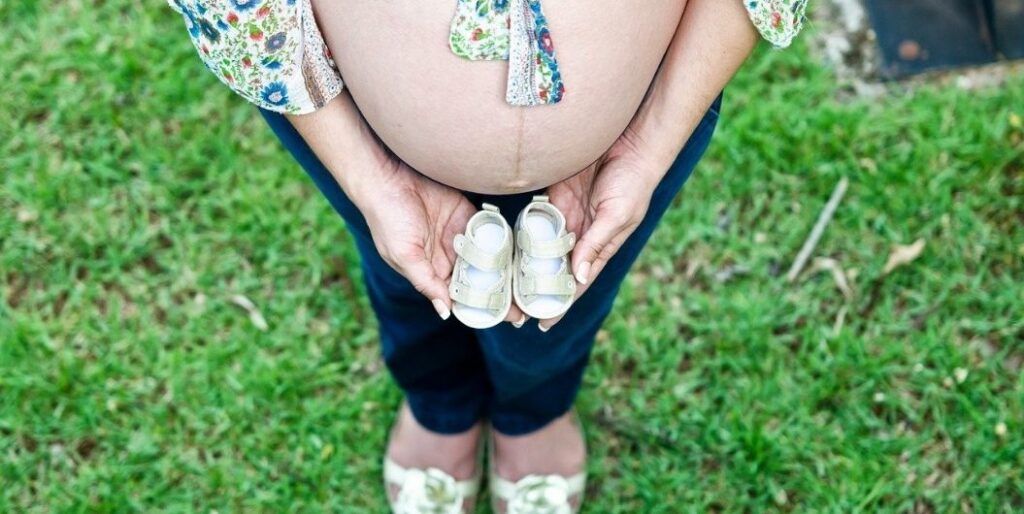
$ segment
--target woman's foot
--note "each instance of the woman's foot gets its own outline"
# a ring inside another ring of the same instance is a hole
[[[491,462],[492,470],[497,477],[514,484],[529,476],[539,477],[556,476],[566,478],[570,487],[579,483],[585,470],[586,458],[586,448],[583,434],[574,414],[570,412],[558,418],[535,432],[521,436],[506,436],[493,429],[493,439],[494,451]],[[582,499],[580,494],[572,494],[568,499],[573,511],[577,509]],[[498,512],[504,513],[508,509],[503,500],[497,500],[496,505]]]
[[[407,470],[439,470],[459,482],[471,480],[480,476],[479,452],[482,434],[482,424],[479,423],[467,431],[460,434],[446,435],[431,432],[417,422],[408,406],[403,403],[390,437],[386,456],[390,461]],[[402,487],[394,483],[388,483],[387,495],[393,504],[398,499]],[[463,504],[463,512],[467,513],[472,512],[476,497],[467,497]]]

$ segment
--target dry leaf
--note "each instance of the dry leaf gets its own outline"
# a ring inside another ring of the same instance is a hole
[[[897,245],[890,254],[883,271],[883,275],[887,275],[897,268],[910,263],[917,259],[921,254],[925,246],[925,239],[919,239],[912,244],[907,246],[901,245]]]
[[[835,259],[829,258],[814,258],[811,272],[829,271],[837,288],[841,291],[845,298],[849,300],[853,298],[854,294],[847,279],[847,275],[840,264]]]
[[[30,210],[23,208],[19,208],[17,211],[16,218],[18,222],[23,223],[28,223],[37,220],[37,214]]]
[[[252,301],[243,295],[232,295],[231,301],[244,309],[248,312],[250,320],[257,329],[261,331],[268,331],[268,324],[260,311]]]
[[[838,337],[840,334],[843,328],[848,310],[848,305],[843,305],[838,312],[835,321],[833,325],[833,330],[832,334],[833,338]]]

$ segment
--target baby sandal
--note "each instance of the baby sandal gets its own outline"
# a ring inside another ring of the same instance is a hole
[[[469,220],[465,232],[455,237],[454,246],[457,257],[448,291],[453,302],[453,315],[470,328],[483,329],[493,327],[505,319],[511,307],[512,297],[512,272],[513,242],[511,228],[494,205],[484,203],[482,209]]]
[[[576,243],[575,233],[567,232],[564,215],[549,201],[547,196],[535,196],[519,215],[516,222],[516,247],[513,265],[513,295],[516,303],[526,315],[539,320],[555,318],[566,312],[574,300],[577,284],[570,271],[569,256]]]

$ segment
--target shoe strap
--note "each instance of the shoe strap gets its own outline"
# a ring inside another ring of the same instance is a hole
[[[517,237],[517,244],[520,250],[525,254],[533,258],[544,259],[548,259],[559,258],[567,255],[573,248],[576,242],[576,234],[571,232],[554,239],[545,241],[534,241],[527,230],[519,229]]]
[[[449,286],[449,293],[452,300],[469,307],[494,311],[500,310],[504,308],[507,295],[505,288],[500,287],[495,291],[481,291],[473,290],[470,286],[453,280]]]
[[[567,273],[562,273],[554,275],[541,275],[528,273],[524,273],[519,280],[519,290],[522,295],[530,296],[535,295],[574,295],[576,291],[576,281],[574,277]]]
[[[483,250],[470,238],[462,234],[457,234],[454,240],[454,247],[456,254],[472,266],[478,269],[491,272],[502,271],[507,268],[511,255],[511,245],[507,245],[500,251],[496,253],[490,253]]]

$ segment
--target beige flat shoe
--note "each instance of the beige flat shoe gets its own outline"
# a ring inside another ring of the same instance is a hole
[[[477,462],[473,476],[466,480],[459,481],[447,473],[437,468],[420,469],[416,468],[404,468],[386,455],[383,460],[383,476],[385,489],[392,514],[464,514],[472,511],[480,491],[484,467],[485,439],[487,435],[486,425],[481,433],[477,448]],[[401,412],[393,430],[401,423]]]
[[[586,472],[581,472],[570,477],[565,477],[558,475],[529,475],[515,482],[503,479],[497,475],[494,469],[493,445],[489,443],[489,486],[492,508],[495,513],[504,514],[576,514],[580,509],[586,484]],[[503,504],[505,509],[500,509]]]
[[[568,478],[557,475],[530,475],[514,483],[500,478],[492,473],[489,479],[493,510],[497,513],[503,512],[498,508],[501,501],[505,502],[506,507],[505,514],[575,514],[580,511],[578,505],[574,507],[570,500],[574,497],[582,497],[585,488],[586,476],[584,472]]]
[[[571,476],[553,475],[529,475],[515,482],[504,479],[497,475],[495,468],[494,441],[492,435],[486,435],[489,471],[489,486],[492,510],[498,514],[575,514],[579,512],[583,502],[587,476],[585,470]],[[573,412],[572,422],[583,437],[583,431],[579,417]]]
[[[386,456],[384,462],[384,477],[386,491],[390,491],[392,486],[399,490],[393,500],[388,494],[392,514],[463,514],[465,500],[478,496],[482,475],[482,463],[478,466],[476,475],[469,480],[459,481],[439,469],[431,468],[424,470],[401,467]]]
[[[519,215],[515,224],[516,247],[513,265],[513,296],[516,303],[526,315],[539,320],[555,318],[566,312],[575,300],[577,282],[571,273],[569,256],[576,243],[575,233],[567,232],[564,215],[550,202],[547,196],[535,196]]]
[[[477,329],[491,328],[503,321],[511,308],[512,298],[512,271],[513,241],[511,229],[496,207],[485,203],[482,210],[478,212],[469,220],[464,234],[455,236],[454,247],[457,257],[448,291],[453,302],[453,314],[466,326]]]

